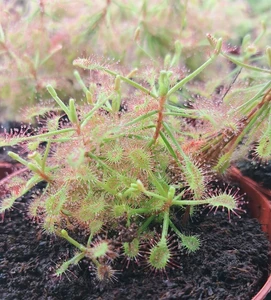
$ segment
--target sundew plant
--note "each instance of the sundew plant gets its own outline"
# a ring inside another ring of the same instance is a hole
[[[251,64],[252,50],[244,51],[242,61],[228,55],[221,39],[206,35],[211,45],[207,61],[191,73],[182,72],[178,67],[181,54],[181,45],[176,41],[174,54],[166,56],[162,70],[148,66],[140,70],[134,69],[126,71],[116,63],[102,62],[96,57],[75,59],[73,64],[77,69],[74,75],[83,92],[83,99],[70,99],[66,105],[51,84],[47,85],[47,90],[55,104],[50,103],[48,111],[37,114],[38,126],[25,130],[6,132],[1,137],[0,146],[5,147],[17,145],[18,153],[8,151],[9,157],[22,164],[22,168],[2,182],[6,195],[1,202],[0,210],[2,214],[13,207],[15,201],[41,182],[46,182],[46,187],[33,197],[29,205],[29,216],[41,224],[45,233],[62,237],[75,247],[75,255],[60,266],[55,273],[60,276],[73,264],[77,264],[85,257],[95,269],[98,280],[111,280],[115,278],[114,264],[122,254],[129,260],[145,260],[146,265],[153,271],[164,271],[167,267],[176,265],[174,257],[181,246],[189,252],[196,252],[200,247],[199,236],[184,235],[174,215],[176,208],[193,214],[194,208],[206,206],[215,211],[222,209],[227,211],[228,215],[241,213],[242,194],[230,187],[223,188],[213,185],[221,175],[226,176],[229,167],[240,154],[252,149],[256,159],[270,160],[271,152],[270,142],[271,122],[270,70]],[[214,62],[225,58],[236,66],[231,75],[235,80],[240,72],[253,83],[249,86],[240,83],[220,95],[214,95],[207,99],[198,92],[203,84],[193,85],[194,79]],[[80,68],[90,71],[89,83],[83,80],[79,72]],[[182,92],[189,85],[191,93],[198,93],[186,101]],[[141,256],[142,244],[149,246]],[[80,242],[76,235],[85,237],[85,243]],[[268,48],[265,58],[270,61],[270,49]],[[178,245],[172,242],[172,236],[176,237]],[[259,80],[253,79],[255,73],[259,74]]]
[[[89,53],[114,58],[119,61],[121,65],[133,68],[145,65],[150,59],[158,65],[168,53],[174,53],[174,41],[179,40],[182,44],[182,64],[188,68],[195,69],[205,60],[203,55],[208,47],[204,36],[207,31],[215,32],[224,39],[232,43],[239,44],[239,38],[249,32],[255,35],[259,34],[260,28],[259,15],[269,17],[265,1],[257,2],[257,5],[243,1],[224,0],[223,5],[219,1],[183,0],[142,0],[138,1],[104,0],[91,1],[85,0],[67,1],[57,0],[24,1],[11,0],[0,2],[1,19],[0,24],[0,120],[22,120],[19,110],[33,104],[46,97],[46,85],[51,84],[64,102],[71,97],[78,98],[80,90],[72,74],[73,69],[72,62],[79,56],[83,56]],[[253,15],[250,10],[259,12]]]

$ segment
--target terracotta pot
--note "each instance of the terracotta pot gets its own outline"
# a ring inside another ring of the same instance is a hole
[[[240,171],[236,167],[232,167],[229,171],[229,175],[234,181],[239,183],[240,187],[247,195],[249,199],[249,203],[248,204],[251,216],[254,218],[257,218],[262,227],[262,230],[267,233],[270,243],[271,241],[271,203],[268,199],[271,195],[271,191],[263,188],[258,184],[251,179],[247,177],[242,175]],[[269,277],[265,284],[259,292],[254,296],[252,300],[264,300],[265,298],[271,290],[271,276],[269,273]]]

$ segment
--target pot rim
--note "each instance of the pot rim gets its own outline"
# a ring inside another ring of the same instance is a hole
[[[229,172],[230,178],[239,184],[242,190],[248,195],[249,201],[248,205],[252,217],[257,218],[262,228],[263,232],[267,233],[268,238],[271,243],[271,202],[267,197],[271,195],[271,191],[266,189],[262,187],[257,183],[253,180],[246,176],[242,175],[239,169],[235,167],[230,167]],[[271,290],[271,273],[266,282],[259,292],[251,300],[264,300],[265,298]],[[271,255],[269,258],[271,262]]]

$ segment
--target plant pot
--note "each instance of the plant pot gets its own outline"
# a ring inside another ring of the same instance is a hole
[[[33,224],[23,221],[27,215],[25,215],[25,202],[19,201],[11,212],[7,212],[6,220],[7,227],[17,225],[11,228],[12,236],[5,232],[3,246],[7,252],[7,262],[12,262],[3,266],[3,277],[0,276],[0,296],[1,294],[1,283],[4,291],[2,299],[25,299],[22,297],[28,297],[29,293],[36,299],[45,299],[39,294],[42,291],[49,292],[50,299],[93,299],[97,299],[99,295],[103,299],[140,299],[149,293],[153,296],[148,295],[147,299],[158,299],[159,295],[165,297],[161,299],[182,299],[189,296],[190,291],[195,288],[192,281],[185,277],[185,288],[177,286],[183,282],[172,277],[168,280],[161,280],[159,274],[155,276],[147,276],[146,279],[140,281],[137,273],[134,277],[128,278],[122,277],[122,284],[114,288],[115,284],[108,291],[101,285],[93,290],[91,286],[93,279],[90,278],[84,263],[82,266],[82,271],[76,266],[68,273],[67,277],[72,275],[71,279],[65,281],[65,276],[60,280],[53,276],[56,263],[60,261],[60,257],[65,258],[69,251],[73,252],[73,247],[69,247],[64,240],[60,240],[48,239],[40,234],[38,228]],[[242,273],[232,259],[235,255],[235,248],[225,243],[220,243],[223,248],[226,244],[228,257],[225,261],[225,267],[230,261],[234,268],[226,272],[229,276],[238,274],[246,276],[248,271],[244,268]],[[223,236],[227,236],[227,232],[234,228],[238,230],[239,226],[229,222],[224,214],[220,222],[218,218],[212,228],[220,230]],[[197,223],[198,233],[205,229],[214,241],[216,239],[215,232],[210,228],[210,224],[206,224],[200,229]],[[253,235],[250,231],[256,223],[255,219],[250,221],[254,221],[247,231],[251,234],[246,239],[248,245],[240,250],[249,249]],[[233,169],[232,174],[234,181],[242,182],[245,177]],[[40,288],[33,291],[38,294],[32,294],[32,284],[37,281],[37,277],[41,279]],[[14,285],[9,286],[7,273],[4,269],[11,270],[14,281]],[[196,257],[189,255],[187,259],[192,261],[197,259],[198,265],[201,261],[202,256]],[[213,244],[209,244],[209,239],[205,236],[206,241],[210,254],[213,250]],[[10,218],[10,213],[20,214],[22,218],[18,219]],[[97,298],[86,298],[85,292],[89,293],[90,290]],[[204,263],[205,272],[212,270],[212,266]],[[142,286],[149,283],[146,290],[140,293]],[[10,289],[14,287],[19,290],[10,294]],[[79,280],[72,282],[76,276],[81,276]],[[215,295],[210,288],[210,297]],[[225,299],[229,295],[225,294],[220,299]],[[236,218],[236,222],[242,221],[245,217],[240,219]],[[208,261],[213,264],[214,256]],[[31,246],[26,245],[26,240],[30,242]],[[81,297],[74,298],[79,292]],[[23,226],[24,232],[18,230]],[[257,225],[258,231],[256,232],[262,233]],[[214,216],[212,213],[208,218]],[[43,259],[47,264],[42,263]],[[247,299],[245,296],[240,299]],[[28,286],[31,281],[31,287]],[[258,300],[264,298],[255,298]],[[243,235],[240,231],[239,235]],[[61,294],[61,298],[57,297]]]
[[[262,230],[267,233],[269,241],[271,242],[271,203],[265,195],[270,195],[270,191],[266,190],[260,186],[256,182],[249,178],[243,175],[237,168],[233,167],[228,171],[233,181],[238,182],[241,188],[247,195],[249,199],[249,203],[248,204],[251,216],[257,218],[262,227]],[[268,279],[260,291],[254,296],[252,300],[264,300],[265,298],[271,290],[271,276],[270,273]],[[271,262],[271,257],[269,257],[269,258]]]

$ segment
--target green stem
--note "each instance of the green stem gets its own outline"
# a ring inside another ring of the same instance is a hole
[[[252,66],[239,61],[226,54],[222,52],[221,51],[221,55],[235,64],[244,68],[259,72],[271,74],[271,70],[259,68],[259,67]]]
[[[175,112],[165,112],[162,114],[167,115],[181,117],[185,118],[198,119],[200,118],[194,114],[194,112],[187,113]]]
[[[73,264],[78,264],[79,261],[85,257],[85,254],[84,253],[80,253],[74,256],[74,257],[67,261],[66,262],[68,265]]]
[[[158,110],[154,110],[156,111],[151,111],[143,115],[138,117],[131,121],[123,125],[125,126],[129,126],[141,121],[147,118],[149,118],[149,117],[158,113]]]
[[[163,132],[161,130],[160,135],[161,137],[164,142],[166,147],[170,154],[174,157],[177,162],[178,160],[178,158],[174,150],[170,144],[167,138]]]
[[[37,139],[41,141],[47,141],[47,137],[54,136],[52,135],[57,135],[69,132],[76,131],[76,129],[74,128],[67,128],[65,129],[59,130],[47,132],[47,133],[35,135],[33,136],[28,136],[20,138],[15,138],[12,140],[5,143],[1,141],[1,147],[6,146],[12,146],[21,142]]]
[[[255,129],[254,125],[258,120],[259,122],[259,117],[264,113],[268,114],[268,110],[267,109],[269,105],[269,103],[264,103],[264,105],[257,111],[253,117],[245,127],[238,137],[235,141],[231,148],[233,149],[237,149],[236,148],[246,134],[251,130]]]
[[[243,108],[247,108],[248,106],[249,105],[255,101],[262,96],[263,96],[264,92],[269,88],[270,88],[271,84],[271,81],[268,81],[260,91],[256,93],[256,95],[254,96],[246,102],[244,103],[240,106],[235,109],[235,111],[237,110],[241,110]]]
[[[79,243],[68,235],[68,232],[66,230],[62,229],[60,233],[61,237],[65,238],[67,241],[79,249],[80,251],[85,252],[87,248],[81,244]]]
[[[166,96],[168,97],[173,93],[174,93],[181,88],[187,83],[197,76],[199,74],[208,66],[216,59],[217,55],[214,55],[211,57],[202,65],[192,73],[183,79],[179,82],[173,87],[169,90]]]
[[[88,152],[88,156],[91,158],[92,158],[97,162],[102,165],[102,166],[113,174],[121,175],[119,174],[121,173],[119,173],[115,170],[110,167],[100,159],[96,156],[90,152]]]
[[[184,159],[187,159],[187,155],[184,152],[180,146],[178,141],[177,141],[172,133],[170,128],[167,123],[163,122],[163,126],[171,139],[174,144],[177,148],[180,153]]]
[[[42,172],[46,171],[45,170],[45,166],[46,162],[50,149],[51,144],[51,140],[49,139],[47,143],[45,151],[43,157],[41,167]]]
[[[170,218],[169,217],[169,209],[164,212],[164,217],[162,231],[161,240],[167,241],[166,240],[166,239],[168,232]]]
[[[128,78],[121,75],[119,75],[121,80],[122,80],[127,83],[146,94],[149,95],[154,98],[157,99],[157,95],[153,93],[144,87],[132,80]],[[118,74],[107,69],[104,69],[104,71],[112,75],[117,76]]]
[[[81,77],[78,71],[76,71],[78,70],[74,71],[74,75],[82,89],[83,89],[83,90],[86,95],[89,91],[85,84],[81,78]]]
[[[52,85],[48,84],[50,85],[47,85],[47,89],[50,94],[57,103],[66,114],[69,118],[70,112],[68,108],[64,103],[58,96],[55,90],[52,86]]]
[[[134,215],[146,214],[150,214],[150,209],[148,208],[137,208],[133,209],[129,209],[129,216]]]
[[[178,236],[181,238],[184,236],[177,228],[171,220],[169,220],[169,224],[170,226],[174,231],[177,235]]]
[[[85,254],[83,253],[79,253],[69,260],[64,262],[56,271],[56,274],[59,275],[63,274],[69,267],[72,264],[78,264],[79,261],[85,257]]]
[[[160,195],[146,190],[147,191],[142,192],[145,194],[150,197],[155,197],[153,198],[159,199],[163,201],[167,201],[168,200],[167,197],[165,197]]]
[[[143,225],[139,227],[138,231],[138,235],[140,235],[140,233],[144,232],[148,227],[153,220],[154,220],[155,216],[150,216],[143,224]]]
[[[174,198],[172,202],[172,205],[183,206],[192,206],[201,205],[210,204],[210,200],[209,199],[203,200],[176,200],[176,198]]]
[[[22,158],[17,154],[11,151],[8,151],[8,155],[13,159],[26,166],[27,168],[29,163],[29,162]]]
[[[117,73],[101,66],[97,66],[93,67],[94,66],[89,66],[89,67],[81,63],[80,64],[80,59],[73,61],[73,65],[74,65],[87,69],[91,70],[97,68],[95,69],[101,70],[107,73],[116,77],[117,76],[119,76],[120,79],[125,82],[139,90],[146,94],[151,96],[156,99],[157,99],[157,95],[153,93],[141,85],[132,80]]]
[[[11,151],[9,151],[8,154],[10,157],[24,165],[30,170],[34,172],[38,175],[44,180],[48,182],[52,180],[51,179],[50,176],[45,173],[44,170],[40,169],[41,168],[37,166],[32,163],[29,162],[22,158],[17,154]]]
[[[104,142],[107,143],[113,140],[114,142],[117,138],[126,137],[131,139],[144,140],[149,140],[149,137],[146,137],[141,135],[131,134],[127,134],[127,132],[119,134],[116,134],[114,131],[114,136],[106,138],[103,139]],[[146,126],[141,128],[141,130],[145,130],[155,128],[154,124],[149,126]]]
[[[89,247],[94,235],[91,233],[89,236],[87,243],[87,247]]]
[[[88,122],[91,118],[95,112],[96,111],[102,107],[108,100],[109,99],[114,95],[114,92],[112,93],[107,97],[105,97],[105,99],[95,105],[87,115],[85,116],[80,125],[82,126],[80,127],[84,127]]]
[[[140,42],[136,42],[137,47],[147,56],[148,56],[150,60],[156,64],[158,67],[159,63],[154,59],[154,57],[145,50],[139,43]]]

